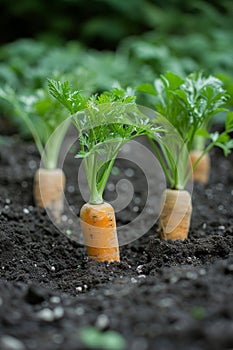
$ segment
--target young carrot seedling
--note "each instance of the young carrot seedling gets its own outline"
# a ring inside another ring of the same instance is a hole
[[[37,170],[34,176],[34,187],[33,191],[35,204],[39,207],[48,209],[54,218],[58,221],[63,210],[63,201],[65,182],[65,175],[62,169],[58,168],[58,158],[62,143],[66,133],[70,125],[70,118],[67,117],[67,113],[65,109],[62,110],[60,104],[49,96],[47,89],[38,89],[33,94],[23,95],[18,94],[9,86],[4,89],[0,89],[0,97],[9,102],[12,108],[12,112],[23,121],[30,132],[34,140],[43,162],[44,167]]]
[[[221,114],[215,113],[204,120],[200,133],[198,130],[194,136],[192,144],[192,148],[190,151],[190,159],[192,164],[195,164],[196,160],[201,156],[200,160],[196,165],[193,170],[193,180],[201,183],[205,185],[208,183],[211,169],[211,161],[210,157],[209,152],[205,153],[202,157],[202,154],[205,149],[207,140],[205,134],[210,131],[213,124],[214,118],[221,116],[222,120],[225,116],[224,109],[223,109]],[[195,99],[198,100],[203,91],[207,88],[211,88],[216,96],[221,93],[225,94],[226,92],[223,88],[223,81],[213,76],[209,76],[208,78],[204,77],[203,74],[197,74],[194,89],[197,86]]]
[[[67,81],[63,83],[59,81],[49,80],[49,90],[52,96],[62,103],[69,111],[72,116],[72,120],[79,133],[78,137],[80,145],[80,151],[76,157],[83,159],[87,182],[90,192],[90,197],[88,202],[83,205],[80,212],[80,220],[85,243],[89,257],[95,260],[112,262],[120,260],[114,208],[102,198],[109,177],[116,158],[119,151],[125,143],[134,138],[144,134],[155,133],[157,129],[153,126],[149,119],[143,118],[140,114],[135,103],[135,96],[130,95],[128,92],[120,88],[116,88],[110,91],[85,99],[79,91],[72,91]],[[86,109],[77,113],[80,105],[85,105]]]
[[[221,147],[227,156],[233,147],[233,141],[229,135],[233,128],[233,113],[229,112],[226,119],[225,130],[222,132],[209,133],[203,126],[209,121],[211,117],[220,112],[226,112],[225,103],[227,99],[227,95],[223,88],[219,80],[211,76],[206,77],[201,73],[196,72],[189,75],[184,79],[168,71],[165,75],[161,75],[160,79],[155,80],[154,86],[150,84],[143,84],[138,87],[139,91],[154,95],[155,99],[155,107],[157,111],[166,117],[169,122],[178,132],[183,142],[183,146],[177,151],[177,158],[172,157],[172,151],[169,145],[166,147],[158,141],[157,144],[149,137],[152,147],[156,153],[165,173],[170,189],[166,189],[163,196],[161,213],[159,223],[159,233],[162,239],[180,239],[184,240],[187,236],[189,229],[192,210],[191,197],[189,193],[185,188],[193,172],[206,154],[215,146]],[[193,147],[194,137],[202,136],[209,140],[208,144],[203,143],[201,152],[197,159],[190,165],[190,153]],[[187,152],[183,152],[186,147]],[[182,162],[181,166],[177,166]]]

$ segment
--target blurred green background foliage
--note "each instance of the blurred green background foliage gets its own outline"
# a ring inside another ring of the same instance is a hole
[[[74,40],[78,40],[89,46],[99,49],[114,49],[124,37],[131,35],[139,35],[148,30],[154,30],[158,33],[182,35],[186,35],[190,33],[198,32],[204,35],[212,29],[212,26],[217,26],[223,29],[232,29],[232,22],[233,6],[231,0],[192,1],[172,0],[163,1],[159,0],[92,0],[88,1],[82,0],[23,0],[17,1],[1,0],[0,5],[1,20],[0,25],[0,37],[1,43],[9,42],[22,37],[45,38],[58,41]]]
[[[182,76],[200,70],[207,74],[212,74],[222,79],[230,97],[228,104],[233,107],[233,47],[232,43],[233,33],[233,0],[212,1],[200,0],[195,1],[169,0],[93,0],[89,1],[81,0],[22,0],[18,1],[0,0],[0,84],[3,88],[7,84],[20,93],[31,93],[45,86],[48,77],[69,80],[73,85],[89,94],[102,91],[111,88],[115,85],[132,88],[142,83],[153,83],[158,76],[169,70]],[[0,119],[7,118],[12,112],[9,106],[4,101],[0,101]]]

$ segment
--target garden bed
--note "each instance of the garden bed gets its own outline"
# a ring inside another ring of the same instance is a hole
[[[17,140],[1,146],[0,153],[0,250],[1,257],[0,282],[0,349],[6,350],[40,349],[45,350],[71,350],[88,348],[80,339],[80,330],[88,326],[94,326],[104,332],[115,330],[125,338],[127,350],[217,349],[233,349],[233,306],[232,302],[233,282],[233,176],[233,154],[226,159],[218,149],[211,151],[212,171],[209,184],[205,186],[195,183],[193,194],[193,213],[189,238],[183,242],[160,241],[156,232],[156,223],[149,232],[137,240],[120,248],[121,262],[108,264],[88,260],[84,247],[59,231],[52,223],[44,210],[35,208],[32,195],[33,175],[40,162],[35,145]],[[65,163],[64,170],[67,176],[67,199],[79,210],[84,201],[77,187],[77,168],[72,152]],[[132,163],[133,175],[130,180],[142,197],[139,209],[143,206],[145,194],[141,171]],[[132,204],[117,216],[118,224],[131,220],[137,214],[130,208],[136,204]],[[119,169],[124,164],[117,160]],[[112,196],[106,189],[106,198]]]

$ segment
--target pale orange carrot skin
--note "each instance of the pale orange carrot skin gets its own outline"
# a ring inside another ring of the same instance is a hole
[[[197,181],[205,185],[206,184],[207,184],[209,180],[210,168],[210,157],[208,153],[201,158],[201,159],[196,166],[193,171],[193,180],[196,181]],[[201,151],[192,150],[190,153],[190,159],[192,164],[200,157],[201,153]]]
[[[191,197],[188,191],[182,190],[176,190],[166,189],[163,194],[161,205],[161,209],[162,208],[159,220],[159,227],[158,232],[161,239],[168,240],[184,240],[187,238],[189,230],[192,211]]]
[[[106,261],[111,262],[116,261],[120,261],[118,240],[117,238],[116,223],[114,209],[109,203],[105,202],[101,204],[91,204],[87,203],[82,206],[80,213],[80,218],[81,226],[88,255],[91,259],[99,261]]]
[[[65,175],[62,169],[58,169],[50,170],[41,168],[36,171],[34,178],[34,186],[33,190],[34,198],[35,205],[38,207],[47,209],[51,213],[55,220],[59,222],[62,213],[64,209],[64,194],[65,184],[66,178],[65,180]]]

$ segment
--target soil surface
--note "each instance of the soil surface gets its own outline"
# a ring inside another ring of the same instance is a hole
[[[129,350],[197,350],[201,349],[212,350],[233,349],[233,173],[233,154],[226,159],[218,149],[211,151],[212,170],[209,183],[206,187],[195,182],[192,196],[193,204],[193,215],[188,239],[182,242],[161,241],[156,233],[157,225],[156,221],[151,229],[140,237],[120,247],[121,262],[108,264],[95,262],[87,258],[85,247],[71,236],[69,229],[65,235],[53,224],[45,211],[35,207],[32,194],[33,176],[39,165],[39,157],[34,145],[14,138],[9,143],[1,144],[0,153],[0,339],[0,350],[65,350],[88,349]],[[122,178],[126,178],[134,186],[135,192],[128,206],[116,214],[118,226],[131,222],[143,209],[146,199],[146,182],[141,170],[137,166],[118,159],[105,194],[106,199],[114,198],[114,185]],[[64,170],[67,176],[66,197],[77,216],[84,201],[77,185],[77,174],[78,164],[74,157],[74,152],[70,151],[64,164]],[[67,224],[67,217],[64,213],[62,221]],[[91,342],[96,335],[95,347]]]

